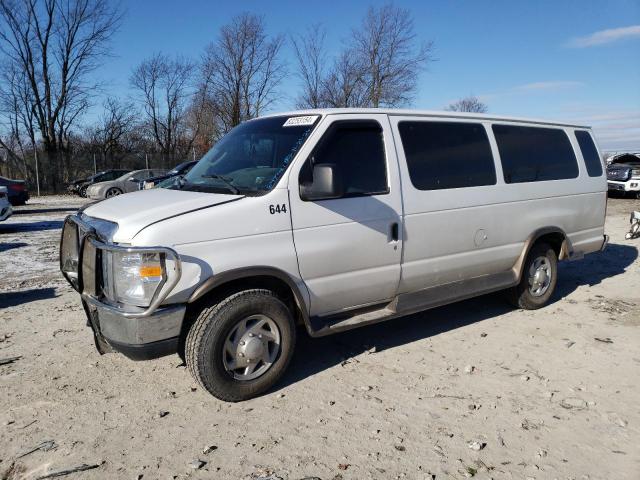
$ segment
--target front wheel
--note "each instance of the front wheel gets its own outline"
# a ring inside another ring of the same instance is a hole
[[[186,339],[185,354],[187,366],[198,383],[210,393],[221,400],[234,402],[250,399],[268,390],[281,378],[292,357],[296,339],[295,323],[287,306],[270,291],[261,289],[252,289],[236,293],[216,304],[204,308],[189,331]]]
[[[105,198],[110,198],[122,194],[122,192],[120,189],[116,188],[109,188],[106,193],[105,196]]]
[[[524,265],[520,283],[510,291],[510,300],[517,307],[530,310],[541,308],[548,303],[556,287],[558,274],[557,269],[557,255],[553,248],[549,245],[545,243],[537,243],[531,248]]]

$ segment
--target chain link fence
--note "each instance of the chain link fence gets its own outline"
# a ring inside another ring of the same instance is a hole
[[[68,184],[77,180],[88,177],[98,172],[111,169],[126,169],[130,170],[147,169],[164,169],[169,170],[177,165],[186,161],[201,158],[198,154],[192,151],[190,155],[171,155],[154,152],[134,152],[113,156],[106,156],[100,153],[86,152],[75,154],[68,158],[63,159],[62,164],[56,167],[59,168],[58,177],[60,182],[57,193],[64,193]],[[25,154],[23,159],[12,159],[0,157],[0,176],[12,179],[25,180],[31,195],[36,195],[39,189],[41,195],[55,193],[54,188],[53,168],[43,152],[39,151],[37,153]]]

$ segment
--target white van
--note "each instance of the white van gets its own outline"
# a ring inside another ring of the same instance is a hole
[[[303,111],[269,116],[242,123],[218,142],[174,188],[143,191],[97,203],[66,219],[61,242],[61,271],[79,292],[100,352],[117,350],[136,360],[179,352],[200,384],[218,398],[232,402],[263,393],[281,377],[293,354],[298,323],[312,336],[323,336],[505,288],[518,307],[534,310],[548,303],[557,283],[557,260],[574,259],[603,249],[608,240],[604,233],[607,183],[594,139],[589,127],[470,114],[369,109]]]

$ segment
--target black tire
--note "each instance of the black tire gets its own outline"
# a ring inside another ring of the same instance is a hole
[[[86,194],[88,186],[85,186],[81,187],[78,193],[80,197],[85,198],[86,198]]]
[[[296,340],[296,330],[294,320],[287,306],[270,291],[262,289],[252,289],[238,292],[217,303],[204,307],[187,334],[185,349],[186,364],[192,375],[201,386],[218,399],[231,402],[243,401],[262,394],[276,384],[285,371],[292,357]],[[228,337],[242,320],[254,315],[264,315],[277,324],[280,337],[280,348],[276,358],[268,369],[255,379],[237,380],[226,368],[223,360],[225,343]]]
[[[110,198],[122,194],[122,191],[118,188],[112,187],[107,190],[105,194],[105,198]]]
[[[511,303],[515,306],[523,309],[532,310],[538,309],[547,305],[553,294],[557,283],[558,274],[557,263],[557,255],[554,249],[547,243],[540,242],[535,244],[528,253],[527,258],[523,266],[520,283],[515,287],[510,290],[508,296]],[[532,278],[531,273],[534,262],[543,258],[548,262],[549,278],[548,286],[544,289],[540,288],[539,294],[535,294],[536,289],[531,282]]]

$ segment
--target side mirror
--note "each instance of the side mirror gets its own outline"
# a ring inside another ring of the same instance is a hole
[[[313,180],[310,185],[300,184],[300,195],[303,200],[319,200],[340,198],[343,194],[343,185],[336,165],[332,164],[316,164],[313,168]]]

